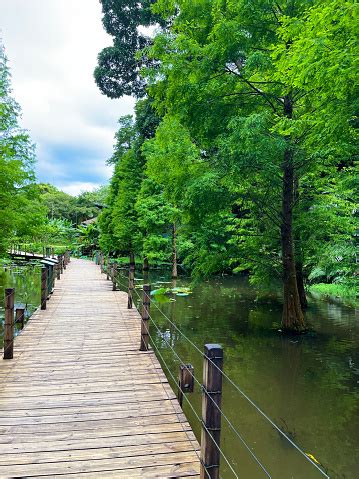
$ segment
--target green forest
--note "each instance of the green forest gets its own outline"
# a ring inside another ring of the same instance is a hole
[[[101,248],[106,252],[115,251],[124,255],[132,252],[151,261],[172,260],[174,277],[179,263],[195,278],[222,273],[248,273],[252,282],[260,291],[282,280],[283,286],[283,328],[298,331],[305,330],[306,288],[317,283],[319,290],[353,294],[357,278],[358,177],[356,173],[358,112],[357,81],[357,61],[358,7],[353,1],[248,1],[198,0],[193,2],[164,0],[142,2],[102,0],[103,26],[113,38],[113,46],[100,51],[95,77],[100,90],[112,99],[131,94],[138,98],[135,115],[120,118],[113,155],[108,161],[114,168],[107,205],[99,219]],[[144,34],[152,28],[155,33],[151,37]]]
[[[94,78],[101,92],[114,100],[129,94],[136,98],[135,114],[120,117],[113,153],[106,163],[114,166],[110,185],[73,197],[48,184],[37,183],[34,172],[36,151],[29,134],[19,126],[20,108],[12,96],[10,75],[4,48],[0,49],[0,255],[4,256],[12,243],[52,244],[81,253],[81,244],[97,248],[113,257],[135,255],[138,261],[169,263],[173,278],[183,272],[196,280],[222,274],[246,274],[260,293],[281,282],[283,291],[282,329],[299,332],[306,330],[307,293],[311,289],[340,296],[356,296],[358,275],[358,185],[357,162],[358,116],[358,4],[350,0],[255,0],[144,0],[101,0],[104,28],[114,43],[100,52]],[[98,221],[90,226],[81,226],[82,221],[98,217]]]

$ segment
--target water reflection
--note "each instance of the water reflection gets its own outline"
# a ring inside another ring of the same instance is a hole
[[[355,309],[311,298],[307,319],[314,331],[302,336],[287,337],[280,333],[281,306],[277,294],[257,301],[256,294],[245,279],[227,277],[198,284],[191,295],[184,297],[177,296],[175,302],[160,302],[158,306],[201,350],[206,342],[218,342],[223,345],[225,353],[225,372],[275,421],[277,425],[305,451],[317,458],[332,478],[356,478],[358,469],[357,441],[358,437],[359,328]],[[236,427],[252,450],[274,478],[318,478],[322,476],[318,470],[304,459],[233,387],[225,381],[223,399],[224,412]],[[202,358],[158,311],[152,306],[152,315],[162,333],[153,328],[151,333],[175,376],[178,372],[178,362],[174,361],[169,345],[173,347],[182,359],[194,365],[197,379],[201,382],[202,370]],[[267,477],[224,421],[222,439],[224,451],[240,476],[247,478]],[[201,396],[199,389],[189,397],[199,415],[201,410]],[[198,438],[200,427],[189,407],[184,405]],[[234,477],[223,460],[222,477]],[[179,279],[176,286],[190,286],[189,280]],[[158,281],[158,275],[151,273],[150,282]]]
[[[3,346],[4,309],[4,294],[5,288],[15,288],[15,308],[25,308],[25,321],[30,317],[33,312],[40,304],[40,289],[41,285],[40,268],[39,264],[29,264],[22,266],[13,264],[3,268],[0,268],[0,347]],[[18,334],[20,326],[16,325],[15,330],[15,334]]]

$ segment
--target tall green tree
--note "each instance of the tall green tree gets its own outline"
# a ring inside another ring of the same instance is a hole
[[[294,41],[300,45],[299,36],[301,31],[310,32],[314,25],[311,8],[316,2],[303,0],[275,2],[263,0],[254,3],[248,0],[231,1],[213,0],[200,0],[195,2],[159,0],[154,7],[154,11],[173,21],[172,29],[157,36],[150,54],[161,62],[161,75],[156,70],[147,74],[151,93],[155,96],[160,110],[177,116],[190,130],[200,147],[209,153],[213,149],[217,158],[216,168],[228,188],[241,199],[249,201],[253,212],[257,218],[263,217],[270,229],[282,266],[283,294],[283,328],[298,331],[305,329],[300,292],[303,288],[299,257],[300,239],[295,237],[294,221],[300,208],[301,183],[306,176],[324,169],[334,159],[325,148],[326,135],[320,135],[319,128],[325,124],[326,113],[336,109],[340,93],[322,93],[324,77],[318,83],[318,78],[327,66],[326,62],[303,61],[299,68],[304,67],[317,79],[310,85],[294,79],[291,59],[296,51],[303,59],[303,50],[292,46]],[[353,36],[344,19],[340,26],[340,41],[330,36],[337,49],[352,45]],[[324,28],[325,20],[332,23],[334,32],[340,17],[347,16],[346,8],[340,9],[333,21],[327,11],[321,18],[320,28]],[[350,128],[344,114],[335,130],[344,132]],[[265,222],[251,221],[256,230],[253,234],[262,235]],[[328,106],[316,116],[312,110],[324,101]],[[316,32],[312,32],[312,52],[316,55]],[[301,79],[305,78],[305,70],[301,69]],[[347,146],[342,155],[349,156]],[[314,19],[319,13],[319,3],[316,12]]]
[[[114,137],[116,141],[110,163],[115,165],[106,207],[99,219],[101,229],[100,240],[100,245],[108,251],[116,251],[123,254],[142,253],[143,239],[146,235],[147,227],[143,221],[139,223],[139,213],[141,206],[136,207],[137,198],[140,194],[142,182],[145,178],[145,161],[141,148],[143,143],[153,135],[159,120],[150,100],[146,99],[138,102],[136,106],[136,115],[134,119],[130,116],[121,117],[119,121],[119,129]],[[145,194],[146,188],[141,193]]]
[[[34,147],[27,132],[19,126],[20,107],[11,95],[10,74],[4,49],[0,43],[0,232],[0,255],[5,252],[12,238],[22,236],[33,233],[37,227],[44,219],[44,212],[36,200],[32,186],[34,181],[34,166],[35,158]]]
[[[143,66],[155,63],[146,57],[138,58],[136,54],[151,43],[150,36],[145,34],[146,28],[157,25],[161,21],[160,17],[152,12],[150,7],[154,3],[153,0],[136,1],[132,0],[101,0],[103,15],[102,23],[107,33],[113,37],[113,45],[105,48],[98,54],[98,64],[94,73],[95,80],[100,90],[110,98],[118,98],[128,94],[138,97],[144,96],[146,83],[144,78],[140,76],[140,70]]]
[[[173,253],[173,225],[174,219],[178,216],[178,212],[166,198],[164,192],[163,186],[150,178],[145,178],[142,182],[135,206],[138,218],[137,223],[141,238],[143,257],[148,259],[149,262],[153,261],[168,261]]]

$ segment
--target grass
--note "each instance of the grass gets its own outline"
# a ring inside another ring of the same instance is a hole
[[[345,304],[355,307],[359,307],[359,290],[353,286],[332,283],[332,284],[320,283],[309,286],[309,292],[316,294],[329,298],[334,298],[339,299]]]

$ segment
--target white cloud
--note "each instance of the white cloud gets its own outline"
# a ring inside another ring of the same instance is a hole
[[[1,35],[4,42],[12,75],[12,83],[15,97],[22,107],[23,114],[22,125],[29,130],[32,138],[37,145],[38,159],[37,171],[40,180],[62,185],[69,191],[71,183],[64,185],[62,178],[72,176],[73,189],[77,191],[78,187],[91,189],[93,184],[93,176],[98,174],[98,182],[102,183],[111,175],[111,168],[105,166],[105,160],[111,156],[118,117],[133,112],[134,99],[128,97],[117,100],[111,100],[101,94],[93,80],[93,73],[97,60],[97,55],[102,48],[111,44],[112,40],[103,30],[101,20],[101,7],[98,0],[0,0]],[[67,158],[63,152],[67,149],[77,151],[79,157],[82,149],[87,163],[85,168],[76,168],[71,157]],[[57,154],[61,149],[62,155]]]
[[[69,184],[60,184],[59,187],[61,190],[71,195],[75,196],[85,191],[92,191],[96,189],[101,186],[101,183],[81,182],[73,182]]]

